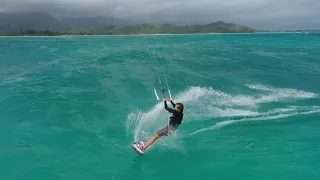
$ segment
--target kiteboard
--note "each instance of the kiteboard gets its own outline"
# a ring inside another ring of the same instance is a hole
[[[136,142],[135,141],[132,145],[132,147],[139,155],[143,155],[145,153],[141,150],[142,148],[143,145],[144,147],[144,142],[140,141]]]

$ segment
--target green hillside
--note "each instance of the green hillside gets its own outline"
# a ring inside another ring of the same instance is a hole
[[[255,32],[255,30],[248,27],[230,23],[226,23],[222,21],[218,21],[216,22],[204,25],[181,26],[177,26],[169,24],[157,25],[146,24],[138,25],[115,26],[111,26],[96,30],[91,31],[88,33],[97,34],[110,34],[114,35],[125,34],[140,34],[138,33],[145,34],[178,34],[201,33],[250,33]]]

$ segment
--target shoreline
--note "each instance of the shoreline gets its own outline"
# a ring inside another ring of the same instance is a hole
[[[256,32],[253,32],[249,33],[179,33],[173,34],[168,33],[162,34],[141,34],[143,33],[135,34],[116,34],[112,35],[108,34],[98,35],[92,35],[88,34],[78,35],[77,34],[71,35],[65,34],[67,35],[54,35],[50,36],[42,35],[38,36],[40,35],[31,36],[33,35],[0,35],[0,37],[55,37],[72,36],[153,36],[170,35],[200,35],[217,34],[253,34]]]
[[[103,35],[75,35],[55,35],[49,36],[45,35],[41,36],[37,35],[36,36],[28,35],[0,35],[0,37],[41,37],[61,37],[80,36],[121,36],[159,36],[178,35],[219,35],[228,34],[226,35],[235,34],[235,35],[242,34],[274,34],[279,33],[277,34],[284,33],[288,33],[288,34],[292,33],[303,34],[316,33],[320,33],[320,29],[319,31],[280,31],[268,32],[260,31],[244,33],[188,33],[172,34],[168,33],[164,34],[119,34],[111,35],[107,34]]]

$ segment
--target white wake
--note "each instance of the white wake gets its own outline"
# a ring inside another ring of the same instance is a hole
[[[310,107],[299,107],[284,109],[282,109],[283,113],[281,114],[276,114],[277,111],[272,111],[265,113],[261,113],[260,117],[246,118],[238,120],[229,120],[220,122],[212,126],[200,129],[192,133],[189,134],[192,135],[202,132],[210,130],[213,130],[221,128],[225,126],[237,123],[241,123],[251,121],[263,121],[268,120],[277,119],[294,116],[301,115],[311,114],[320,112],[320,106],[312,106]]]

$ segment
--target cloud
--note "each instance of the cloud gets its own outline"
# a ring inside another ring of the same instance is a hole
[[[251,27],[265,29],[297,28],[301,27],[310,26],[309,28],[320,28],[320,13],[318,9],[320,6],[320,1],[316,0],[234,0],[230,1],[222,0],[116,0],[26,0],[0,0],[0,11],[9,12],[47,12],[59,18],[68,17],[77,17],[101,15],[110,15],[117,17],[131,19],[142,19],[148,22],[157,22],[162,23],[167,22],[188,24],[201,23],[206,23],[219,20],[247,25]]]

